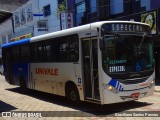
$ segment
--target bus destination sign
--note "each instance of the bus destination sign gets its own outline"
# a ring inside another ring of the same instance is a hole
[[[150,27],[145,25],[140,24],[126,23],[113,23],[111,24],[106,24],[101,27],[104,29],[106,30],[104,31],[110,31],[125,32],[145,32],[149,34],[150,32]]]

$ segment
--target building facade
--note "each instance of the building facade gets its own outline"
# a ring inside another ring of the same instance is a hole
[[[40,35],[61,30],[60,20],[56,15],[56,11],[57,7],[60,2],[59,0],[35,0],[23,0],[25,1],[23,5],[17,6],[15,10],[13,10],[13,16],[2,23],[0,23],[0,43],[1,45],[9,42],[20,40],[25,38],[29,38],[31,37]],[[10,1],[8,0],[6,2],[3,6],[9,6],[11,5],[6,3]],[[1,50],[0,48],[0,58],[2,57]],[[2,1],[2,0],[0,1],[1,3]]]
[[[9,42],[12,37],[12,22],[11,18],[9,19],[8,19],[2,23],[0,25],[0,29],[1,27],[0,32],[0,45],[4,44],[5,43]],[[0,48],[0,59],[2,56],[2,51]]]
[[[57,17],[56,15],[56,11],[58,4],[57,0],[44,0],[46,1],[40,0],[29,0],[27,3],[17,9],[13,12],[13,21],[14,31],[12,35],[12,41],[23,39],[29,37],[36,36],[48,33],[53,32],[60,30],[60,21]]]
[[[122,16],[124,16],[137,13],[140,12],[147,11],[151,10],[151,0],[115,0],[75,0],[76,15],[75,15],[76,20],[76,24],[75,25],[77,26],[85,24],[92,22],[98,21],[107,20],[115,18]]]

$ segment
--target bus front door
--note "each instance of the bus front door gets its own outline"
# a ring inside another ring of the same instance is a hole
[[[94,100],[99,101],[100,99],[99,88],[99,84],[98,67],[98,49],[97,38],[86,38],[88,39],[83,39],[82,42],[82,47],[83,63],[83,73],[84,83],[85,99],[90,100]]]

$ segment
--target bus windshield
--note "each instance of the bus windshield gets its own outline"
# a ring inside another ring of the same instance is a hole
[[[117,76],[118,76],[121,78],[127,78],[136,77],[147,76],[146,73],[148,71],[153,72],[154,65],[153,52],[153,46],[152,42],[151,37],[142,35],[126,35],[120,34],[122,35],[118,35],[114,34],[116,35],[108,35],[103,37],[103,41],[102,58],[102,62],[103,70],[110,76],[114,78]],[[139,76],[128,76],[134,73],[138,75]]]

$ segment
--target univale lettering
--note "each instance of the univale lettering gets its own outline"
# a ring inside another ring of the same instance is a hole
[[[58,76],[58,69],[56,68],[35,68],[35,73],[38,74],[43,75],[47,75]]]

